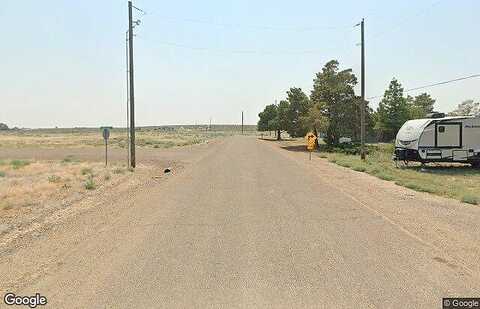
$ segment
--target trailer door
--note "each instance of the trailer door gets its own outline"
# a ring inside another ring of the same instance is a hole
[[[462,123],[437,123],[436,126],[436,147],[451,148],[462,148]]]

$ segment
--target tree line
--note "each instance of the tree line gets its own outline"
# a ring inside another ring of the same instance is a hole
[[[301,88],[290,88],[285,99],[276,104],[267,105],[259,115],[258,131],[276,131],[277,139],[281,139],[281,131],[286,131],[291,137],[302,137],[312,130],[317,136],[321,134],[327,144],[338,144],[340,137],[349,137],[356,141],[360,140],[361,97],[356,95],[354,89],[358,82],[357,77],[353,74],[351,69],[341,69],[337,60],[330,60],[316,75],[313,81],[313,89],[308,97]],[[365,122],[367,139],[373,141],[392,141],[400,128],[407,120],[425,118],[429,113],[433,113],[435,101],[428,93],[422,93],[416,96],[404,95],[404,89],[398,80],[393,78],[385,92],[377,109],[373,110],[367,101],[365,105]],[[448,115],[466,115],[480,113],[480,104],[470,100],[463,102],[453,111]]]

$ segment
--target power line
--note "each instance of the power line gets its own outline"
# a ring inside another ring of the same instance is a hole
[[[193,46],[181,44],[170,42],[158,42],[158,44],[163,45],[179,48],[181,48],[199,51],[209,51],[222,53],[237,54],[263,54],[267,55],[284,54],[290,54],[294,55],[303,54],[316,54],[325,53],[326,51],[325,49],[321,50],[314,50],[316,49],[308,50],[259,50],[249,49],[251,50],[245,49],[246,50],[238,49],[218,49],[214,48]],[[333,50],[333,48],[329,48],[329,50]]]
[[[177,18],[165,16],[157,16],[159,21],[174,22],[178,22],[200,24],[208,25],[216,27],[227,28],[240,28],[253,30],[268,31],[291,32],[303,32],[326,31],[347,30],[350,28],[347,26],[314,26],[292,27],[265,25],[240,24],[219,22],[202,19],[188,18]]]
[[[473,78],[477,78],[480,77],[480,74],[475,74],[473,75],[467,76],[454,79],[446,81],[439,82],[422,86],[408,89],[403,91],[406,93],[413,91],[429,88],[436,86],[441,85],[447,84],[464,80]],[[384,96],[385,95],[377,95],[379,96],[375,96],[367,98],[367,100],[380,98]]]

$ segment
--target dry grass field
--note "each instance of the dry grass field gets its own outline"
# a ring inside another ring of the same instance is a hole
[[[135,175],[126,166],[126,155],[127,135],[125,129],[112,129],[109,141],[110,159],[108,167],[104,166],[102,130],[93,128],[74,128],[72,129],[28,129],[0,131],[0,219],[10,218],[39,209],[51,203],[63,203],[75,197],[80,198],[89,193],[94,194],[104,187],[111,191],[116,184],[124,183]],[[224,136],[238,134],[240,128],[236,126],[220,126],[216,125],[209,130],[206,126],[139,127],[136,131],[136,146],[143,155],[141,164],[144,171],[139,173],[139,168],[135,173],[137,177],[151,177],[153,173],[159,174],[167,165],[174,164],[170,157],[165,157],[164,149],[205,143]],[[246,126],[246,134],[256,133],[254,126]],[[178,153],[172,157],[178,160]]]
[[[136,188],[162,175],[165,167],[173,167],[175,171],[180,168],[178,151],[183,154],[183,146],[206,143],[220,137],[236,133],[233,128],[225,128],[221,131],[205,130],[205,127],[169,127],[137,128],[136,143],[140,159],[135,170],[127,169],[126,158],[127,135],[125,129],[113,129],[110,134],[109,147],[109,164],[105,168],[104,157],[104,143],[101,130],[88,128],[16,130],[0,131],[0,237],[0,242],[15,239],[25,232],[58,216],[63,216],[74,209],[93,207],[107,196],[116,196],[127,195]]]
[[[129,171],[123,166],[115,164],[106,168],[102,163],[80,162],[67,158],[62,161],[41,161],[33,162],[25,160],[4,160],[0,161],[0,210],[9,211],[26,207],[34,207],[52,200],[61,200],[66,198],[73,193],[79,193],[94,190],[106,183],[112,182],[116,182],[128,176]]]
[[[82,128],[78,129],[48,129],[22,130],[0,131],[0,148],[10,147],[11,148],[34,147],[48,148],[69,147],[81,147],[104,146],[101,129]],[[160,128],[138,128],[136,131],[136,143],[137,147],[168,148],[202,143],[211,139],[231,134],[234,131],[216,131],[199,128],[178,127],[172,128]],[[125,148],[127,145],[127,135],[125,129],[113,129],[110,134],[109,145],[112,147]]]

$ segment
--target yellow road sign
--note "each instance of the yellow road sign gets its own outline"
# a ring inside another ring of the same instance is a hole
[[[316,142],[317,138],[312,132],[310,132],[306,135],[307,145],[307,150],[312,151],[314,150],[316,146]]]

